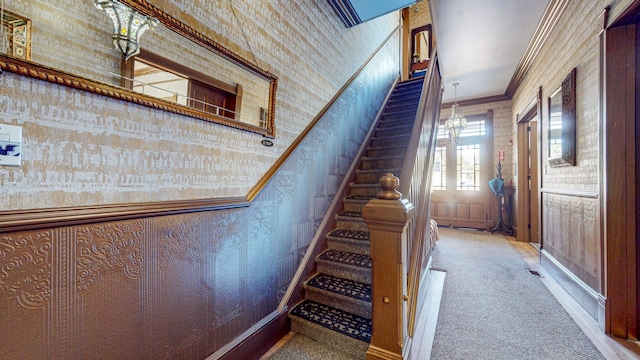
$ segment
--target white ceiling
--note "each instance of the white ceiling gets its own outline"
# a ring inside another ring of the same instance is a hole
[[[541,19],[549,0],[430,0],[435,39],[437,43],[444,88],[443,102],[454,102],[454,88],[452,84],[457,82],[457,101],[500,95],[504,95],[514,73]]]

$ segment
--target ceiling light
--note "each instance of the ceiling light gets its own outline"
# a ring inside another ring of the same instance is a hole
[[[461,133],[467,124],[467,120],[461,113],[458,106],[457,101],[457,87],[460,83],[455,83],[453,84],[455,91],[454,103],[451,109],[451,114],[449,118],[445,123],[445,127],[449,132],[452,144],[458,142]]]

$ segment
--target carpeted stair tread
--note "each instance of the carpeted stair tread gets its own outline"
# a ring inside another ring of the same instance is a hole
[[[375,136],[371,139],[374,140],[392,140],[396,139],[399,141],[403,141],[411,136],[408,134],[401,133],[403,134],[391,135],[393,136],[375,137]]]
[[[370,160],[391,160],[404,159],[404,155],[384,155],[380,156],[363,156],[362,159],[363,161]]]
[[[324,274],[317,274],[317,275],[308,280],[306,284],[313,287],[333,293],[359,300],[369,302],[371,302],[371,285],[350,280],[336,277]]]
[[[360,240],[369,241],[370,239],[370,233],[367,231],[362,231],[343,229],[333,229],[326,237],[333,238],[343,238],[356,240]]]
[[[291,310],[290,315],[298,317],[338,332],[342,334],[361,341],[370,342],[371,336],[371,320],[343,311],[333,307],[308,300],[305,300]]]
[[[350,200],[361,201],[368,201],[373,199],[377,197],[376,196],[358,195],[351,195],[346,198],[346,199]]]
[[[338,217],[350,218],[354,218],[354,219],[358,218],[362,218],[362,214],[361,212],[351,211],[343,211],[338,214]]]
[[[331,250],[329,249],[318,255],[318,259],[328,261],[339,263],[347,265],[367,268],[371,268],[372,264],[372,258],[368,255],[353,253]]]
[[[357,172],[360,173],[383,173],[383,175],[385,171],[388,172],[387,170],[394,170],[391,172],[398,172],[398,174],[401,170],[401,168],[396,168],[392,169],[387,169],[383,170],[377,169],[357,169]]]

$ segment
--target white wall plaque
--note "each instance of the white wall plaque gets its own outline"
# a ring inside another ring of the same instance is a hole
[[[0,166],[5,165],[20,166],[21,162],[22,129],[18,126],[0,124]]]

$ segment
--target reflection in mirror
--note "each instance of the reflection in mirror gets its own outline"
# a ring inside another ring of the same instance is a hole
[[[549,98],[548,140],[548,153],[550,166],[575,166],[576,162],[576,119],[575,115],[576,111],[576,68],[563,80],[562,84]]]
[[[140,42],[140,53],[123,62],[123,55],[113,47],[113,24],[105,12],[96,8],[91,1],[58,0],[53,7],[48,0],[4,1],[2,12],[11,15],[3,19],[27,19],[32,22],[25,28],[33,30],[33,41],[25,49],[31,51],[31,60],[4,51],[0,56],[0,68],[11,71],[156,108],[261,134],[270,137],[275,137],[274,112],[277,77],[261,69],[159,9],[143,0],[123,0],[119,2],[159,21],[158,26],[146,32]],[[20,37],[11,35],[15,26],[7,20],[3,20],[2,35],[3,49],[12,49],[10,42]]]
[[[549,100],[549,136],[548,140],[549,152],[549,158],[554,159],[562,157],[562,107],[561,88],[558,88],[551,96]]]
[[[411,50],[412,58],[411,56],[410,73],[411,77],[415,77],[424,76],[429,63],[429,59],[432,46],[431,25],[426,25],[411,30],[412,37]]]
[[[7,54],[23,60],[30,60],[31,56],[30,52],[31,36],[31,21],[28,19],[4,10],[4,7],[0,7],[0,17],[1,21],[0,26],[0,53]]]

